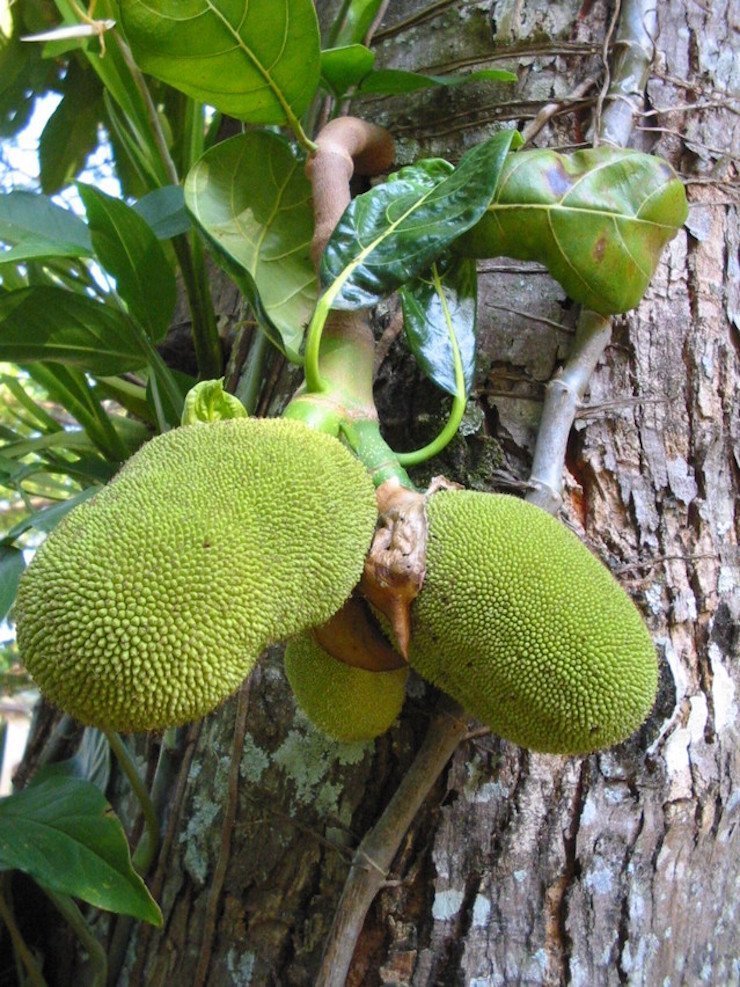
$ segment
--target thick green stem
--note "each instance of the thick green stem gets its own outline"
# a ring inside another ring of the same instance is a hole
[[[370,419],[351,421],[343,421],[341,427],[343,433],[348,443],[370,473],[373,483],[377,487],[390,480],[397,480],[400,485],[411,490],[416,489],[400,462],[398,456],[388,445],[382,437],[378,421]]]
[[[104,731],[111,748],[139,803],[144,817],[146,832],[146,838],[142,838],[132,858],[132,862],[139,873],[145,874],[149,868],[159,846],[160,832],[159,822],[150,796],[126,747],[118,733]]]

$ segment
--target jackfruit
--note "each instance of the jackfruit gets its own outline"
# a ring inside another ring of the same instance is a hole
[[[344,602],[359,578],[377,515],[373,486],[363,466],[338,440],[287,420],[231,419],[182,427],[151,440],[128,461],[108,486],[71,512],[44,543],[22,579],[15,608],[19,649],[27,668],[48,699],[84,723],[124,732],[165,728],[206,715],[239,686],[266,645],[328,619]]]
[[[327,653],[309,633],[300,635],[289,642],[285,651],[284,665],[287,677],[300,707],[316,727],[333,739],[348,743],[368,741],[377,737],[389,729],[398,717],[404,701],[408,667],[378,672],[345,664]]]
[[[421,592],[413,604],[410,664],[502,737],[533,750],[563,754],[587,753],[622,741],[642,723],[653,705],[658,680],[655,649],[637,608],[609,572],[569,530],[541,509],[509,496],[466,491],[438,492],[428,500],[427,574]]]

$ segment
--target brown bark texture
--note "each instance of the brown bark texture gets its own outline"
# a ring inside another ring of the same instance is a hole
[[[569,443],[563,516],[629,590],[649,623],[661,658],[661,685],[656,709],[639,734],[614,750],[581,759],[536,755],[472,727],[403,840],[388,881],[368,914],[348,982],[351,986],[660,985],[738,983],[736,920],[738,837],[736,697],[739,613],[736,500],[739,472],[737,210],[732,204],[738,107],[731,97],[737,78],[729,0],[668,0],[658,5],[657,52],[633,146],[665,156],[688,182],[690,220],[667,250],[643,304],[615,322],[612,342],[595,374]],[[415,678],[400,722],[374,744],[344,746],[325,739],[297,712],[275,648],[232,701],[187,732],[180,772],[170,791],[163,852],[149,879],[166,916],[163,930],[132,926],[120,986],[310,987],[355,846],[378,817],[423,740],[435,697]],[[519,83],[430,90],[398,98],[369,97],[353,102],[351,112],[387,127],[398,141],[397,165],[438,154],[456,162],[465,149],[503,126],[524,126],[554,102],[533,143],[566,149],[586,142],[603,77],[603,49],[614,7],[602,0],[500,0],[493,2],[391,2],[376,37],[377,64],[442,74],[495,66],[516,70]],[[438,472],[477,490],[521,489],[527,478],[544,385],[567,353],[577,313],[556,283],[538,266],[498,259],[481,263],[478,374],[461,435],[441,457],[415,472],[419,484]],[[447,401],[420,377],[401,339],[393,301],[377,317],[380,340],[377,399],[391,445],[414,449],[438,432]]]

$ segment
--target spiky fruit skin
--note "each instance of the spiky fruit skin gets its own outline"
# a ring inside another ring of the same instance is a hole
[[[369,741],[387,731],[397,719],[404,701],[408,668],[377,672],[350,666],[334,658],[318,645],[310,634],[304,634],[288,642],[284,660],[286,675],[300,707],[316,727],[333,739],[347,743]]]
[[[426,580],[414,605],[410,662],[422,676],[439,686],[502,737],[536,751],[564,754],[586,753],[621,742],[644,721],[653,704],[657,686],[657,664],[654,646],[637,609],[609,572],[569,530],[545,512],[514,497],[465,491],[435,493],[428,502],[429,535]]]
[[[21,581],[15,609],[20,654],[32,676],[49,699],[81,722],[123,732],[159,729],[198,718],[214,708],[239,686],[266,645],[326,620],[342,605],[359,578],[377,515],[373,487],[363,466],[336,440],[290,420],[233,419],[179,428],[151,440],[131,458],[106,488],[72,511],[44,543]]]

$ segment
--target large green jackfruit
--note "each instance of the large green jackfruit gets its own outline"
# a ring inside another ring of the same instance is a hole
[[[15,608],[20,653],[34,679],[50,700],[84,723],[121,731],[158,729],[192,720],[210,711],[239,686],[266,645],[325,621],[342,605],[359,578],[376,519],[374,488],[363,466],[336,440],[290,420],[235,419],[181,427],[152,440],[133,456],[106,488],[71,512],[41,547],[21,582]]]
[[[570,531],[545,512],[514,497],[465,491],[435,493],[428,502],[429,535],[425,584],[413,606],[410,663],[423,676],[440,687],[502,737],[534,750],[564,754],[585,753],[621,742],[643,722],[653,705],[657,684],[657,661],[652,641],[636,607],[609,572]]]
[[[397,719],[403,705],[408,671],[406,667],[390,671],[372,671],[348,665],[329,654],[316,642],[311,634],[304,634],[289,642],[285,653],[284,664],[287,677],[300,707],[316,727],[332,738],[347,743],[368,741],[387,731]]]

